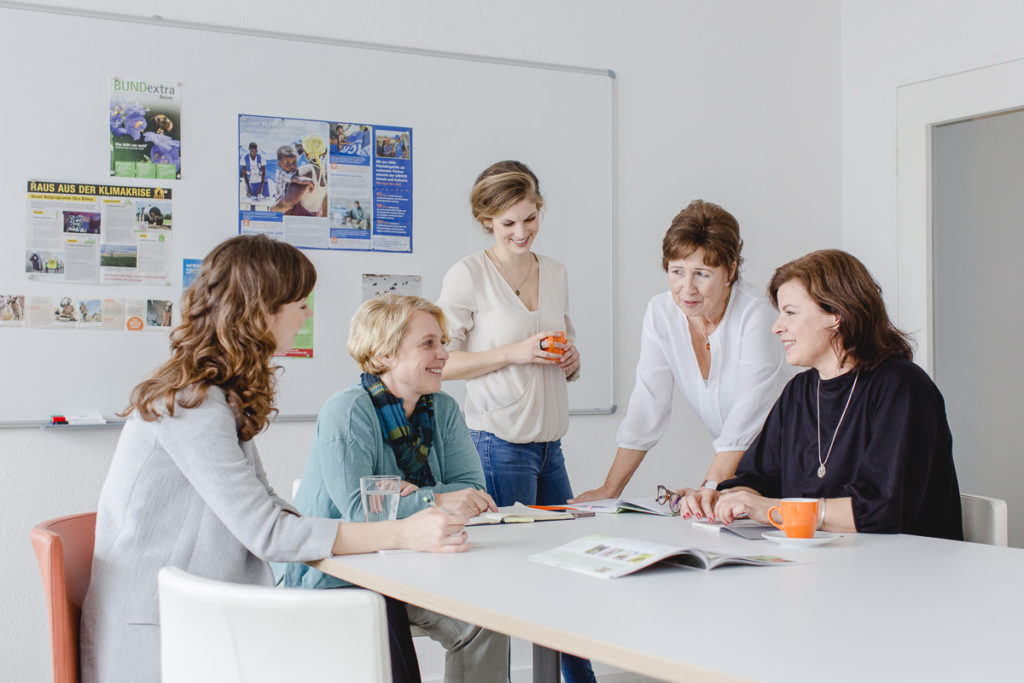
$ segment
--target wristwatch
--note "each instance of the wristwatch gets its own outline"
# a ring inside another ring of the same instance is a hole
[[[702,483],[701,488],[704,488],[712,490],[717,490],[718,482],[713,480],[707,479]]]

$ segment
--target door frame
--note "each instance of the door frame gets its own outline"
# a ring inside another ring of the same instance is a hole
[[[932,375],[934,370],[932,210],[932,130],[935,126],[1024,108],[1024,57],[1014,60],[899,86],[897,90],[898,198],[897,227],[897,323],[902,329],[918,331],[915,360]]]

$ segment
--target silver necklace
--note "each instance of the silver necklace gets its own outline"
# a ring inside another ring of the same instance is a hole
[[[530,265],[526,274],[520,282],[518,286],[513,285],[511,279],[501,263],[501,262],[496,253],[492,249],[493,260],[498,267],[501,273],[509,286],[512,287],[516,295],[520,297],[520,292],[522,287],[525,283],[532,271],[534,263],[533,253],[530,254],[531,258]]]
[[[711,349],[710,341],[708,335],[705,333],[703,324],[698,320],[694,317],[694,321],[698,328],[701,334],[705,340],[705,346],[706,350],[710,351]]]
[[[859,376],[859,370],[855,377],[849,396],[842,412],[824,460],[822,460],[821,453],[820,424],[820,389],[821,379],[819,374],[817,389],[816,401],[817,409],[817,430],[819,467],[817,471],[818,478],[823,478],[826,473],[826,463],[829,458],[837,436],[838,432],[851,401]]]

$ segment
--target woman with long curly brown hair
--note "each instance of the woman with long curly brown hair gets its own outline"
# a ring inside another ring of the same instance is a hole
[[[198,276],[182,297],[182,321],[171,333],[171,358],[132,391],[124,425],[99,501],[91,583],[83,605],[81,642],[82,682],[158,681],[160,672],[157,573],[162,566],[175,566],[200,576],[231,582],[272,585],[269,561],[290,562],[311,560],[333,555],[402,547],[436,551],[465,550],[464,519],[433,509],[396,522],[342,523],[332,519],[302,517],[270,488],[253,440],[274,413],[274,370],[270,361],[275,350],[288,349],[305,320],[312,315],[305,302],[317,279],[313,264],[293,246],[261,236],[239,236],[221,243],[205,258]]]

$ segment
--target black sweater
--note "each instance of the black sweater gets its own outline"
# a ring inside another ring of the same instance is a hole
[[[816,393],[820,375],[812,368],[791,380],[767,417],[761,433],[742,457],[735,477],[721,484],[720,489],[746,485],[767,497],[850,497],[857,531],[864,532],[902,533],[962,540],[962,523],[958,484],[952,457],[952,439],[946,418],[943,396],[925,372],[911,361],[890,358],[871,371],[861,371],[851,401],[826,464],[826,475],[819,479]],[[821,456],[824,460],[857,373],[851,372],[820,383],[820,422]]]

